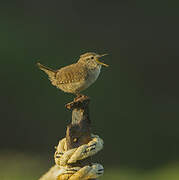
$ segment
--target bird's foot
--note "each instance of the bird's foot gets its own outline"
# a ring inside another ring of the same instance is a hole
[[[89,99],[89,97],[82,94],[77,94],[76,98],[74,98],[74,102],[80,101],[84,101],[85,99]]]
[[[90,98],[89,97],[81,94],[78,94],[76,98],[73,98],[75,99],[71,102],[67,104],[66,105],[67,110],[68,109],[72,109],[86,106],[87,103],[88,105]]]

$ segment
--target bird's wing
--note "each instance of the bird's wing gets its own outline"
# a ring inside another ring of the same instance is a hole
[[[74,64],[64,67],[57,71],[56,76],[57,84],[65,84],[73,82],[77,82],[87,79],[88,75],[88,73],[86,69],[78,64]]]

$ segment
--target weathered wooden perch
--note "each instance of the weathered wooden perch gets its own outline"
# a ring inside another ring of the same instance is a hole
[[[73,102],[67,103],[66,108],[72,111],[72,122],[67,126],[65,144],[66,142],[66,151],[76,149],[79,147],[82,148],[79,146],[86,145],[87,151],[87,152],[92,154],[88,157],[80,160],[78,160],[74,163],[67,163],[65,167],[72,168],[79,167],[83,168],[84,166],[89,167],[95,166],[92,163],[91,159],[91,155],[95,155],[98,151],[102,149],[103,145],[103,141],[97,136],[98,140],[99,143],[96,142],[96,139],[91,145],[87,146],[87,145],[92,139],[95,135],[94,134],[92,138],[91,131],[91,122],[89,116],[89,104],[90,100],[89,97],[85,96],[82,95],[82,96],[75,98]],[[56,164],[57,164],[48,171],[40,180],[63,180],[65,179],[63,174],[61,175],[56,179],[56,175],[61,169],[57,165],[58,165],[58,158],[62,158],[60,157],[65,153],[59,152],[57,150],[55,154]],[[102,174],[104,170],[102,166],[100,164],[96,164],[97,172],[98,175]],[[79,179],[81,180],[81,178],[71,178],[74,179]],[[95,180],[96,179],[88,178],[91,180]],[[93,150],[96,152],[92,153],[91,153]],[[91,148],[90,152],[88,148]]]
[[[72,110],[72,120],[71,124],[67,126],[66,137],[67,141],[67,145],[68,149],[70,149],[78,147],[82,145],[83,144],[87,144],[91,139],[91,122],[89,116],[89,104],[90,100],[89,97],[85,96],[82,96],[78,98],[75,98],[73,102],[67,104],[66,107],[68,109]],[[74,164],[71,164],[72,168],[74,166],[85,166],[83,165],[91,164],[91,157],[87,159],[85,159]]]
[[[89,97],[85,96],[82,96],[78,98],[75,98],[73,102],[67,104],[66,107],[67,108],[71,110],[72,110],[72,120],[71,124],[67,126],[66,136],[68,149],[70,149],[78,147],[82,145],[83,144],[87,144],[91,139],[91,135],[90,128],[91,122],[89,118],[89,106],[88,106],[90,101]]]

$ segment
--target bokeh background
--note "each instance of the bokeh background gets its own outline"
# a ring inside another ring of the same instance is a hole
[[[156,1],[130,0],[111,1],[80,0],[76,1],[70,0],[51,1],[47,0],[29,1],[1,1],[0,6],[0,63],[1,67],[0,84],[0,116],[1,121],[0,132],[0,180],[16,179],[36,180],[54,164],[53,155],[55,146],[61,138],[65,136],[66,126],[71,120],[71,113],[65,109],[64,105],[72,100],[74,96],[60,91],[51,84],[46,75],[35,66],[38,61],[55,69],[75,62],[82,53],[91,51],[110,54],[103,60],[111,67],[103,69],[98,81],[83,93],[91,97],[90,112],[92,123],[93,132],[101,136],[105,142],[105,148],[97,157],[98,161],[104,164],[106,170],[105,175],[101,179],[111,179],[133,180],[137,179],[164,180],[174,180],[179,179],[179,87],[178,79],[179,75],[179,1],[160,0]]]

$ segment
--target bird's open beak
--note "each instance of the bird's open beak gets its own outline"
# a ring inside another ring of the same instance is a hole
[[[99,61],[99,57],[100,58],[104,56],[108,55],[109,54],[101,54],[103,55],[99,55],[97,59],[96,57],[96,61],[99,65],[100,64],[104,66],[107,67],[110,66],[104,63]]]

